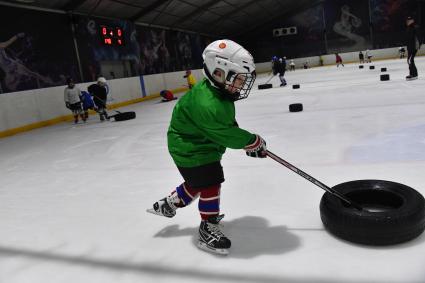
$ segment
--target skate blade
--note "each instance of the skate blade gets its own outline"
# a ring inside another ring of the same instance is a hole
[[[174,217],[174,215],[172,216],[168,216],[163,214],[159,212],[158,212],[152,208],[145,210],[149,213],[154,214],[160,216],[167,217],[165,218],[170,218]]]
[[[164,216],[162,214],[156,211],[152,208],[148,209],[147,208],[146,212],[157,215],[162,216]]]
[[[229,253],[229,249],[217,249],[210,247],[206,244],[202,242],[198,242],[198,248],[199,248],[206,251],[216,254],[223,255],[228,255]]]

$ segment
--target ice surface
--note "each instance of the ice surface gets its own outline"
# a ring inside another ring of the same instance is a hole
[[[223,160],[226,182],[222,185],[221,208],[226,215],[223,229],[232,241],[231,253],[226,257],[212,255],[198,249],[195,244],[199,220],[196,204],[178,211],[176,218],[168,219],[149,214],[145,210],[176,187],[182,180],[167,151],[166,133],[172,109],[176,102],[160,103],[158,99],[124,108],[137,111],[137,119],[129,121],[101,123],[92,115],[87,125],[65,123],[29,132],[0,140],[0,283],[82,282],[86,283],[149,282],[293,282],[297,283],[384,282],[425,282],[425,234],[406,244],[388,247],[366,247],[339,240],[325,231],[320,219],[319,203],[324,191],[272,160],[248,158],[241,150],[228,150]],[[265,90],[254,90],[247,99],[236,103],[237,117],[240,127],[259,134],[265,139],[270,150],[330,186],[355,179],[383,179],[402,183],[412,187],[425,195],[425,58],[418,58],[419,80],[405,82],[408,68],[405,60],[381,61],[374,63],[376,70],[359,69],[357,63],[338,68],[332,66],[286,73],[288,86],[280,89],[277,76],[271,81],[276,88]],[[379,81],[380,67],[387,67],[392,80],[386,82]],[[292,103],[304,103],[304,112],[290,113],[287,106]],[[257,79],[257,84],[267,81],[268,75],[264,74]],[[301,83],[301,89],[293,90],[291,84]]]

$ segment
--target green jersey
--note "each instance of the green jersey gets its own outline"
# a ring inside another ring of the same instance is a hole
[[[182,97],[179,100],[174,108],[168,132],[168,149],[176,165],[180,167],[193,167],[203,165],[221,160],[226,148],[241,149],[255,140],[255,135],[238,127],[235,118],[235,111],[234,102],[224,98],[218,89],[214,88],[208,80],[206,79],[197,84]]]

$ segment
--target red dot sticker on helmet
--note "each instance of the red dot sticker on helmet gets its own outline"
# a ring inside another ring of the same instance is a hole
[[[223,42],[219,44],[219,48],[222,49],[226,48],[226,44]]]

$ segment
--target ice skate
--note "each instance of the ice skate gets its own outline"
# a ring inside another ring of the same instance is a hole
[[[415,76],[408,75],[407,77],[406,75],[406,80],[409,81],[419,79],[417,78],[419,77]]]
[[[229,249],[231,246],[231,242],[221,231],[219,225],[219,221],[225,216],[223,215],[211,216],[208,220],[203,220],[200,225],[199,230],[199,236],[198,247],[203,250],[217,254],[224,255],[229,254]]]
[[[173,192],[171,195],[158,201],[153,204],[153,208],[147,209],[147,212],[165,217],[170,218],[174,217],[176,215],[176,211],[178,207],[177,204],[181,201],[178,197],[176,192]]]

